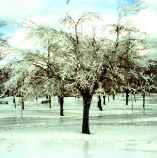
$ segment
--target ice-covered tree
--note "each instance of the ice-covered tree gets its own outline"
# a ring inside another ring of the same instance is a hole
[[[129,3],[126,1],[121,1],[120,5],[119,3],[117,22],[111,25],[112,31],[115,37],[112,42],[113,47],[111,49],[111,55],[109,59],[110,61],[110,74],[108,78],[112,83],[114,89],[121,89],[125,88],[126,92],[126,104],[128,104],[129,90],[129,86],[128,79],[133,70],[135,75],[136,71],[134,71],[136,66],[138,66],[137,58],[140,56],[140,52],[145,49],[146,41],[145,35],[143,32],[143,34],[134,27],[129,24],[129,18],[135,15],[142,9],[143,9],[143,3],[140,1],[134,1],[133,3]]]
[[[31,77],[32,84],[34,87],[38,87],[41,89],[43,89],[42,94],[48,95],[49,97],[49,104],[51,108],[51,96],[53,95],[57,95],[58,97],[59,102],[60,106],[60,115],[63,116],[63,106],[65,93],[69,92],[69,88],[71,92],[72,90],[71,86],[68,85],[69,81],[65,78],[67,78],[63,70],[64,65],[63,60],[64,60],[62,52],[64,52],[68,45],[66,45],[65,37],[65,33],[61,31],[59,31],[51,27],[46,26],[42,25],[33,24],[33,25],[29,27],[28,37],[34,39],[40,46],[40,47],[39,51],[34,51],[33,53],[31,52],[26,54],[25,60],[30,64],[36,67],[36,74],[33,74],[35,75]]]
[[[3,62],[3,61],[7,54],[9,49],[11,49],[11,48],[7,42],[7,39],[3,37],[3,33],[0,32],[0,62],[4,63],[2,64],[0,64],[0,82],[1,80],[0,85],[0,94],[4,94],[4,87],[3,83],[9,79],[10,69],[9,67],[5,66],[5,62]],[[1,20],[0,21],[0,28],[2,28],[6,26],[7,24],[5,21]]]
[[[64,21],[66,23],[70,24],[70,26],[73,31],[74,32],[66,34],[66,38],[68,43],[69,48],[64,52],[63,52],[65,59],[64,63],[65,61],[64,71],[72,82],[74,87],[76,87],[80,93],[83,99],[83,116],[82,129],[82,133],[90,134],[89,123],[89,111],[93,95],[98,87],[99,83],[100,82],[101,82],[103,78],[106,73],[106,65],[105,67],[106,55],[107,53],[104,48],[101,47],[102,41],[100,41],[97,37],[93,36],[87,36],[83,34],[82,33],[79,29],[80,24],[85,21],[89,19],[94,18],[96,17],[89,14],[85,14],[83,15],[77,19],[73,19],[71,16],[67,16]]]
[[[25,106],[24,101],[26,98],[32,94],[33,94],[33,90],[29,85],[29,75],[34,72],[34,68],[29,66],[25,61],[21,60],[23,61],[13,62],[11,65],[11,74],[9,79],[6,83],[5,81],[5,91],[9,91],[9,94],[15,96],[21,97],[21,109],[24,110]]]

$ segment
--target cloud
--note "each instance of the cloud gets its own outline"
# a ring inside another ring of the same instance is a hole
[[[157,29],[156,31],[157,25],[157,0],[143,0],[144,4],[145,4],[146,8],[140,12],[137,16],[136,21],[138,25],[138,27],[139,25],[141,29],[144,30],[152,36],[153,36],[153,39],[155,35],[157,38]]]
[[[117,5],[120,0],[71,0],[69,4],[70,5],[66,5],[66,0],[59,1],[51,0],[6,0],[4,1],[0,0],[2,5],[0,7],[0,16],[5,18],[14,19],[22,19],[27,17],[27,18],[31,19],[36,22],[55,26],[59,26],[58,23],[59,19],[65,15],[65,12],[69,12],[70,15],[79,16],[84,12],[98,12],[102,15],[103,15],[104,22],[101,22],[97,23],[98,28],[96,30],[99,36],[100,35],[103,28],[102,25],[113,23],[116,21],[117,11]],[[152,38],[157,37],[157,30],[156,32],[157,24],[157,0],[143,0],[144,2],[147,7],[146,9],[142,10],[132,19],[134,24],[135,24],[139,30],[145,32],[149,34],[151,39]],[[11,44],[17,47],[31,49],[34,45],[32,41],[28,42],[29,41],[25,41],[25,31],[20,29],[15,32],[12,36],[10,40],[9,40]],[[93,30],[89,28],[89,24],[83,27],[85,28],[82,30],[86,32],[89,31],[92,33]],[[108,32],[104,33],[103,35],[107,37],[111,36]],[[133,0],[129,0],[130,3]]]
[[[25,18],[27,16],[32,16],[30,15],[38,14],[45,10],[47,8],[48,0],[0,0],[0,17],[7,19],[12,19],[10,20]]]
[[[25,29],[18,29],[15,33],[14,32],[10,38],[9,37],[8,43],[12,46],[19,49],[27,49],[27,50],[36,48],[38,47],[36,42],[34,40],[28,39],[28,35],[27,37],[28,31]]]
[[[157,29],[156,31],[157,25],[157,12],[154,11],[150,9],[146,9],[142,11],[138,14],[136,15],[138,16],[135,16],[134,22],[136,25],[140,30],[141,31],[148,33],[151,36],[157,36]]]
[[[156,11],[157,7],[157,1],[155,0],[143,0],[146,6],[152,9],[155,9]]]

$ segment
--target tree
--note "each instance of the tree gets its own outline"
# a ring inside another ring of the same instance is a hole
[[[10,68],[4,65],[0,65],[0,81],[1,79],[0,88],[0,94],[4,94],[4,87],[3,83],[7,81],[9,79],[10,73]],[[8,50],[12,49],[11,48],[7,42],[7,40],[3,37],[3,33],[0,33],[0,62],[6,57]],[[5,21],[1,20],[0,21],[0,28],[5,27],[7,24]]]
[[[128,1],[122,1],[119,6],[117,22],[116,23],[111,25],[112,29],[112,31],[115,35],[115,39],[112,42],[113,48],[112,46],[111,53],[111,57],[109,58],[110,62],[109,61],[110,69],[110,74],[108,78],[112,81],[112,84],[115,90],[116,89],[122,87],[125,89],[126,95],[126,105],[128,105],[129,91],[129,85],[128,78],[130,71],[134,71],[134,70],[137,64],[138,65],[137,61],[137,57],[139,57],[139,52],[145,49],[144,46],[146,44],[146,40],[145,36],[143,39],[143,34],[139,32],[136,28],[133,27],[128,25],[128,21],[130,16],[134,15],[140,11],[143,7],[141,1],[135,1],[132,3],[128,3]]]
[[[21,107],[22,111],[23,111],[25,107],[24,100],[28,95],[29,97],[31,93],[32,95],[33,89],[32,90],[28,83],[28,79],[29,75],[33,72],[33,67],[30,67],[27,63],[22,60],[23,61],[17,61],[19,62],[12,63],[11,68],[11,74],[9,79],[6,83],[5,81],[5,91],[7,91],[12,95],[21,97]]]
[[[67,42],[69,42],[69,47],[66,53],[62,52],[66,58],[65,58],[64,62],[66,63],[64,68],[64,72],[68,73],[69,78],[72,82],[75,88],[76,87],[77,88],[81,95],[83,99],[83,112],[82,129],[82,133],[88,134],[90,133],[89,124],[89,111],[93,95],[98,87],[99,83],[102,79],[102,78],[106,73],[106,68],[104,63],[106,59],[105,57],[106,51],[103,51],[100,46],[100,41],[94,37],[89,37],[84,35],[80,32],[79,31],[79,24],[90,18],[94,18],[92,16],[88,14],[84,14],[75,21],[71,16],[67,16],[64,21],[64,22],[69,23],[74,32],[66,34]]]
[[[27,53],[26,59],[31,65],[35,66],[37,71],[36,74],[39,74],[31,77],[31,83],[34,83],[35,87],[38,85],[37,87],[42,87],[44,91],[43,95],[44,94],[49,96],[49,100],[51,97],[51,95],[57,95],[58,97],[59,102],[60,106],[60,116],[64,116],[63,111],[64,98],[65,94],[69,91],[69,88],[71,92],[72,90],[71,86],[68,85],[69,81],[65,78],[67,78],[63,70],[62,71],[62,67],[64,67],[63,58],[61,52],[62,52],[66,49],[67,45],[65,45],[65,41],[64,34],[62,31],[57,31],[56,29],[46,26],[34,24],[29,28],[29,38],[33,38],[37,40],[37,41],[40,45],[41,49],[37,52],[31,53]],[[50,102],[50,106],[51,108],[51,104]]]

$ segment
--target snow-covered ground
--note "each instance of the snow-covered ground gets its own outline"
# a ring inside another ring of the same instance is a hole
[[[9,104],[4,105],[0,104],[0,158],[75,158],[104,158],[102,157],[111,158],[157,158],[157,94],[146,98],[146,110],[143,112],[142,105],[142,100],[141,96],[137,96],[137,103],[133,102],[134,106],[134,110],[132,111],[131,101],[129,106],[125,106],[125,98],[119,95],[114,102],[110,96],[110,102],[106,101],[107,105],[103,106],[103,112],[99,111],[97,107],[97,98],[94,96],[90,112],[90,127],[92,134],[90,135],[85,135],[81,134],[82,110],[82,99],[69,98],[65,98],[65,106],[64,117],[59,117],[59,107],[57,103],[57,98],[53,98],[53,104],[51,110],[47,104],[40,104],[42,99],[26,101],[25,110],[22,114],[19,105],[15,110],[11,98],[0,99],[1,100],[9,100]]]

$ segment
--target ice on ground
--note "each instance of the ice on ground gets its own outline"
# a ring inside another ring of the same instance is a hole
[[[142,110],[142,100],[141,96],[137,96],[137,102],[133,102],[134,107],[132,112],[132,103],[130,102],[129,106],[125,106],[125,98],[119,95],[114,102],[110,96],[110,102],[106,101],[107,105],[103,105],[103,112],[99,111],[97,107],[97,98],[93,97],[92,105],[90,111],[90,121],[91,135],[87,135],[81,134],[82,112],[82,99],[74,98],[65,98],[65,105],[64,110],[65,114],[64,118],[59,116],[59,107],[57,102],[57,98],[53,98],[52,109],[49,109],[48,104],[39,104],[43,98],[36,100],[27,100],[26,103],[24,112],[22,114],[20,104],[18,104],[16,110],[12,102],[12,98],[6,98],[3,100],[9,100],[9,105],[0,105],[0,158],[74,158],[99,158],[103,157],[112,158],[157,158],[157,104],[156,95],[154,96],[146,97],[146,110]]]

